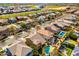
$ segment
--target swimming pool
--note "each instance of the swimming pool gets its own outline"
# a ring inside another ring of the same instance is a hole
[[[46,56],[49,56],[52,51],[53,51],[54,47],[50,45],[51,46],[46,46],[45,48],[45,52]]]
[[[48,57],[50,53],[50,46],[46,46],[48,47],[45,47],[45,52]]]
[[[60,32],[58,35],[58,37],[65,37],[63,36],[67,33],[65,32]]]

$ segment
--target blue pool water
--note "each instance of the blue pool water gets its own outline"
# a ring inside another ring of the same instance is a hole
[[[63,37],[65,33],[66,32],[61,32],[57,35],[60,37]]]
[[[46,46],[48,47],[45,47],[45,52],[48,56],[50,53],[50,46]]]

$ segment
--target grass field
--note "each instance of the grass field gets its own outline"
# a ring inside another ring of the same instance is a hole
[[[63,11],[68,7],[64,6],[46,6],[45,9],[48,10],[54,10],[59,11]]]
[[[72,51],[72,49],[68,48],[66,48],[67,54],[69,57],[71,55]]]
[[[69,43],[75,45],[77,44],[77,42],[73,40],[68,40]]]

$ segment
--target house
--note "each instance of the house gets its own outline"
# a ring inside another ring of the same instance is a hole
[[[71,20],[70,23],[69,23],[65,21],[70,21],[68,20],[60,19],[57,21],[63,25],[67,26],[71,26],[70,25],[71,22],[73,23]]]
[[[51,38],[52,37],[54,33],[44,29],[41,29],[37,30],[37,32],[38,33],[43,36],[43,38],[47,39],[47,40]]]
[[[7,19],[0,19],[0,25],[4,25],[8,24]]]
[[[17,9],[18,10],[15,9],[11,11],[14,13],[16,13],[21,12],[21,11]]]
[[[13,13],[12,10],[8,9],[10,10],[6,10],[5,9],[4,14],[9,14]]]
[[[46,14],[45,14],[48,20],[51,20],[57,17],[57,14],[53,12],[50,13]]]
[[[68,15],[63,18],[66,20],[74,21],[78,18],[76,17],[78,16],[71,14]]]
[[[77,10],[73,8],[74,9],[70,9],[65,12],[69,13],[73,13]]]
[[[17,16],[16,19],[19,21],[26,20],[30,19],[26,16]]]
[[[46,27],[45,28],[45,29],[54,33],[58,32],[60,29],[53,25],[51,25]]]
[[[11,10],[12,10],[16,7],[14,6],[9,6],[8,8]]]
[[[4,9],[3,14],[7,14],[11,11],[8,10],[5,10]]]
[[[60,12],[55,12],[57,16],[59,16],[63,14]]]
[[[15,18],[19,21],[23,20],[23,17],[22,16],[18,16]]]
[[[26,25],[28,23],[32,23],[34,21],[30,19],[29,19],[27,20],[26,21]]]
[[[38,15],[36,14],[29,14],[28,17],[32,18],[30,19],[37,18]]]
[[[0,30],[0,40],[4,39],[5,38],[9,35],[10,35],[8,28],[5,26],[2,27],[1,25]]]
[[[30,33],[30,35],[26,38],[29,38],[33,43],[34,44],[38,47],[40,47],[40,46],[45,44],[46,41],[40,34],[36,33]],[[27,42],[27,39],[26,40]]]
[[[63,22],[59,22],[66,26],[70,26],[70,24]]]
[[[61,13],[59,12],[51,12],[49,15],[53,17],[54,18],[55,18],[61,15]]]
[[[57,14],[55,13],[50,13],[49,15],[54,18],[58,17],[57,16]]]
[[[73,13],[76,15],[79,15],[79,11],[77,11]]]
[[[77,19],[74,17],[69,17],[65,18],[66,20],[75,21]]]
[[[32,17],[33,17],[33,14],[30,14],[27,16]]]
[[[26,22],[26,28],[29,29],[32,27],[32,23],[33,21],[29,19],[29,20],[24,21]]]
[[[75,23],[69,20],[61,20],[64,22],[68,24],[72,24]]]
[[[62,31],[65,27],[66,26],[58,22],[56,23],[53,24],[53,25],[61,29]]]
[[[41,16],[41,13],[37,13],[37,16]]]
[[[33,54],[33,49],[26,45],[24,42],[20,41],[17,41],[15,42],[11,45],[9,46],[5,49],[7,57],[8,56],[32,56]]]
[[[38,13],[39,16],[44,15],[46,15],[45,12],[42,12]]]
[[[24,38],[28,36],[28,32],[24,31],[20,32],[15,35],[17,38]]]
[[[0,6],[1,15],[2,14],[5,12],[6,13],[5,11],[7,10],[7,6]]]

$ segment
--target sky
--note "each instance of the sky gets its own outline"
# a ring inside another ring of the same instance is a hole
[[[0,3],[79,3],[79,0],[0,0]]]

